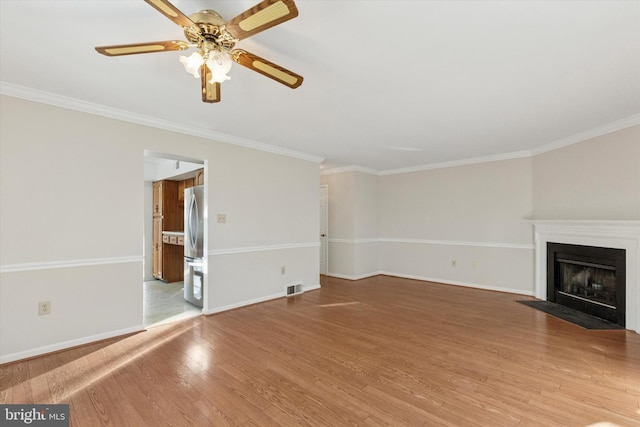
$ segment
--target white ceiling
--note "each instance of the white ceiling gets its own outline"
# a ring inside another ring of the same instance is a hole
[[[300,16],[236,44],[305,77],[302,87],[292,90],[237,64],[231,69],[232,80],[222,83],[222,101],[217,104],[201,103],[199,81],[186,73],[178,60],[180,51],[108,58],[96,53],[93,46],[177,39],[184,39],[181,29],[142,0],[74,1],[0,0],[0,77],[2,93],[66,105],[225,141],[325,160],[325,167],[356,165],[382,172],[483,158],[516,156],[640,122],[640,1],[340,1],[296,0]],[[259,1],[219,0],[173,0],[173,4],[187,15],[202,9],[215,9],[228,20]]]

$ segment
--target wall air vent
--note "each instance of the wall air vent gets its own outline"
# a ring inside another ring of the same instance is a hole
[[[303,293],[303,285],[300,283],[292,285],[288,285],[286,288],[286,297],[291,296]]]

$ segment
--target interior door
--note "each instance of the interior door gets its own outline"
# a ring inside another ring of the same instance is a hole
[[[319,230],[320,228],[320,275],[326,275],[328,271],[328,195],[328,188],[325,184],[320,187],[320,225]]]

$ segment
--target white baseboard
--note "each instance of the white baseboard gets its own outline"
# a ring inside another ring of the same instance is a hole
[[[467,287],[486,290],[517,294],[521,295],[534,296],[534,290],[528,291],[509,288],[491,286],[473,283],[456,281],[434,278],[390,272],[383,271],[379,271],[357,276],[352,276],[329,273],[327,275],[328,277],[332,277],[354,281],[378,275],[385,275],[395,277],[431,282]]]
[[[286,292],[281,292],[279,293],[273,294],[258,298],[244,301],[220,307],[216,307],[212,309],[204,310],[203,313],[205,315],[209,315],[223,312],[247,306],[280,298],[286,298]],[[309,291],[318,289],[322,288],[320,284],[314,285],[303,285],[303,293]]]
[[[8,363],[37,356],[40,356],[45,354],[63,350],[108,339],[143,331],[145,330],[144,325],[132,327],[89,336],[40,347],[24,351],[0,356],[0,364]]]
[[[372,272],[357,276],[344,275],[327,272],[329,273],[325,274],[329,277],[333,277],[342,279],[351,280],[359,280],[379,275],[384,274],[386,273],[381,272]]]
[[[534,296],[534,290],[529,290],[531,291],[508,288],[491,286],[480,284],[448,280],[444,279],[433,278],[389,272],[380,272],[379,274],[397,277],[417,280],[459,286],[507,293],[530,296]]]

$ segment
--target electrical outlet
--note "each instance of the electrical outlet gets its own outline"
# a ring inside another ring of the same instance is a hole
[[[51,305],[50,301],[43,301],[38,303],[38,315],[42,316],[43,315],[47,315],[51,314]]]
[[[220,213],[218,214],[217,215],[217,223],[226,223],[226,214]]]
[[[457,260],[451,260],[451,265],[452,267],[456,267],[457,265]]]
[[[283,266],[281,268],[281,273],[283,276],[286,272],[286,268],[287,267]]]

